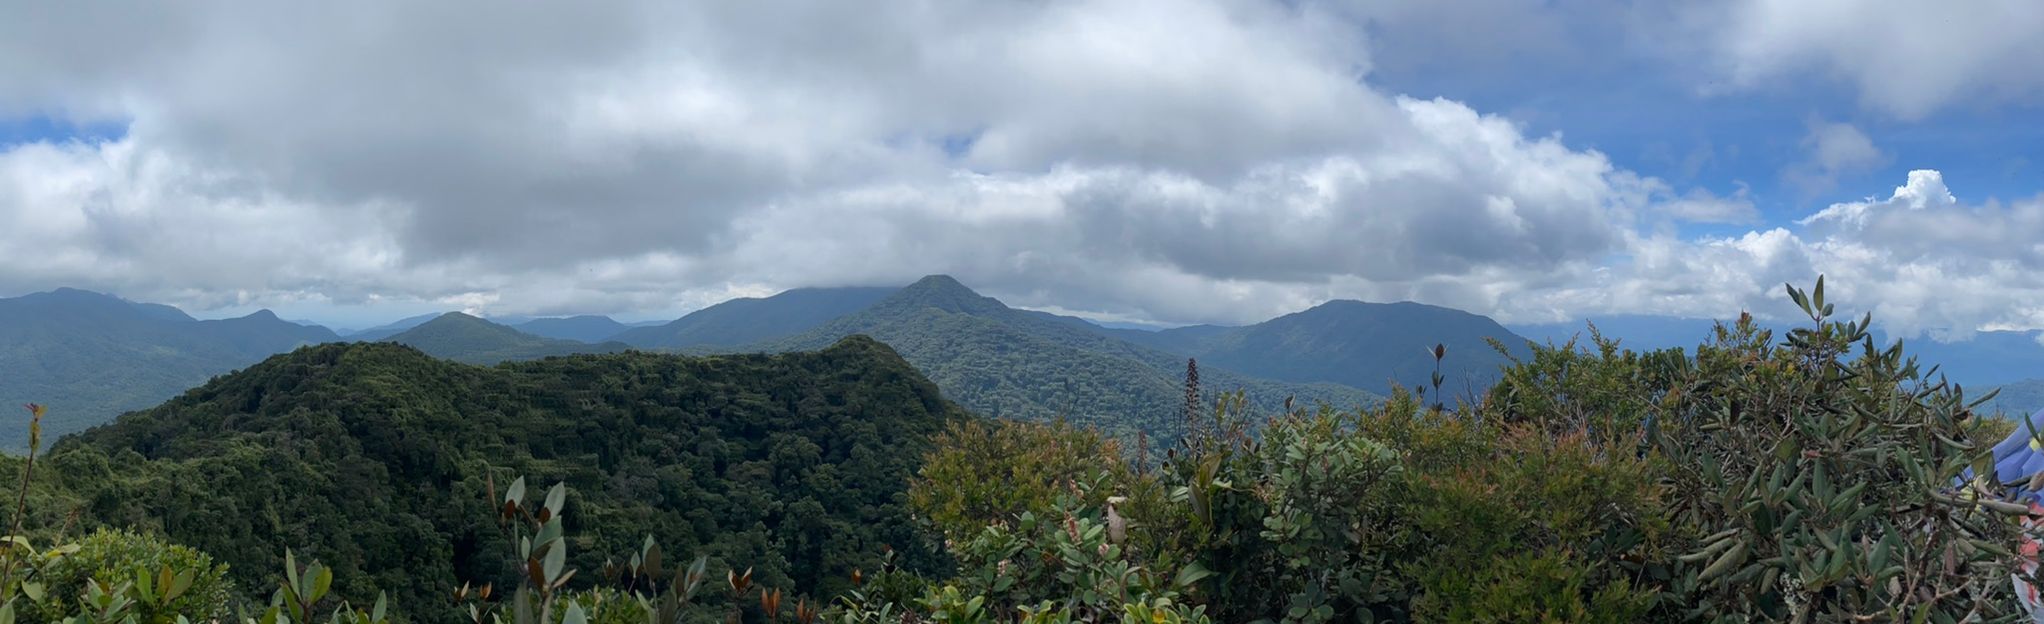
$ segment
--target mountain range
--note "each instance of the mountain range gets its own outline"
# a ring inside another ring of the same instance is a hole
[[[0,300],[0,400],[51,404],[50,435],[67,433],[155,403],[209,378],[305,345],[344,340],[398,342],[445,359],[477,364],[636,349],[701,354],[812,350],[860,333],[893,346],[957,402],[985,414],[1027,418],[1065,417],[1127,431],[1168,434],[1187,359],[1199,361],[1206,391],[1245,390],[1258,405],[1324,400],[1339,405],[1367,402],[1395,387],[1426,386],[1433,371],[1432,345],[1444,345],[1443,392],[1456,397],[1480,395],[1508,358],[1524,355],[1527,340],[1559,343],[1586,332],[1586,322],[1505,326],[1477,314],[1408,302],[1336,301],[1247,326],[1198,325],[1158,330],[1104,326],[1084,319],[1010,307],[939,274],[905,287],[808,288],[715,304],[669,322],[634,327],[603,316],[486,319],[460,313],[425,314],[340,337],[323,328],[284,321],[265,311],[234,319],[200,321],[174,308],[70,289]],[[1983,332],[1964,342],[1906,341],[1909,350],[1976,395],[2000,385],[2004,394],[1989,407],[2010,412],[2044,409],[2044,347],[2024,332]],[[1629,348],[1692,347],[1710,332],[1711,320],[1617,315],[1590,321]],[[0,439],[0,446],[20,447],[19,435]]]
[[[208,379],[301,346],[336,341],[338,337],[326,328],[289,323],[264,310],[239,318],[200,321],[170,306],[131,302],[107,295],[72,288],[0,300],[0,405],[13,406],[31,402],[49,405],[50,413],[44,424],[46,440],[101,423],[122,412],[152,406]],[[17,449],[26,446],[26,433],[19,428],[0,428],[0,448]]]
[[[1336,383],[1385,394],[1395,386],[1429,385],[1435,363],[1430,348],[1436,344],[1445,347],[1443,391],[1462,396],[1480,395],[1496,382],[1497,373],[1512,357],[1529,355],[1526,340],[1491,319],[1455,309],[1408,302],[1382,303],[1339,300],[1242,328],[1202,325],[1152,332],[1114,329],[1113,335],[1170,352],[1196,357],[1205,363],[1282,381]],[[1502,354],[1489,343],[1493,340],[1506,350]]]
[[[814,350],[850,335],[868,335],[892,346],[960,404],[986,415],[1033,420],[1060,418],[1124,433],[1143,432],[1159,439],[1179,433],[1186,358],[1119,339],[1113,333],[1075,318],[1013,309],[994,299],[982,296],[947,276],[931,276],[896,291],[868,307],[795,335],[752,346],[746,350],[777,351]],[[1269,410],[1292,398],[1303,406],[1323,402],[1339,406],[1354,406],[1375,400],[1371,393],[1340,385],[1275,382],[1216,367],[1202,367],[1201,378],[1207,390],[1244,390],[1252,401]]]
[[[895,293],[896,288],[879,287],[796,288],[767,298],[740,298],[709,306],[666,324],[633,329],[608,337],[640,348],[690,350],[732,350],[804,332],[835,319],[869,307]]]

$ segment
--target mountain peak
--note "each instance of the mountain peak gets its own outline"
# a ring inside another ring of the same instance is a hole
[[[618,343],[589,344],[573,340],[548,338],[526,332],[465,313],[449,312],[411,329],[394,335],[384,340],[411,346],[436,357],[477,364],[492,364],[506,360],[535,359],[555,355],[617,351],[625,347]]]
[[[450,332],[461,332],[465,333],[484,332],[509,336],[528,337],[513,328],[495,323],[479,317],[460,312],[447,312],[425,322],[392,336],[386,340],[419,346],[413,342],[429,336],[443,336]]]
[[[113,304],[126,305],[130,303],[111,294],[68,287],[62,287],[51,290],[27,295],[21,298],[28,299],[97,304]]]
[[[48,294],[66,296],[90,296],[104,298],[114,298],[112,295],[95,291],[81,289],[69,287],[58,287],[43,294]]]
[[[995,299],[983,296],[948,275],[937,274],[925,277],[899,291],[884,301],[882,305],[889,303],[919,307],[930,307],[954,313],[979,314],[996,313],[1009,310],[1007,306]]]
[[[550,318],[537,318],[511,324],[514,328],[524,332],[549,338],[576,340],[584,342],[595,343],[608,339],[627,330],[627,326],[607,316],[597,315],[578,315],[577,316]]]
[[[930,274],[905,287],[909,289],[954,289],[970,291],[967,287],[951,276],[944,274]]]
[[[1355,316],[1360,315],[1393,319],[1421,318],[1436,319],[1446,318],[1467,319],[1481,318],[1480,316],[1463,310],[1409,301],[1387,302],[1368,302],[1350,299],[1334,299],[1294,314],[1302,317],[1325,316]]]
[[[135,303],[111,294],[68,287],[62,287],[47,291],[34,293],[11,299],[0,299],[0,302],[14,302],[35,307],[52,307],[67,310],[66,314],[87,313],[91,314],[125,316],[136,314],[157,321],[185,322],[195,320],[175,307],[159,304]]]
[[[828,322],[870,307],[897,293],[901,289],[886,287],[829,287],[792,289],[769,297],[734,299],[692,312],[669,323],[626,330],[607,338],[646,348],[731,348],[794,336]]]
[[[260,309],[241,318],[245,319],[261,321],[282,321],[273,311],[267,309]]]

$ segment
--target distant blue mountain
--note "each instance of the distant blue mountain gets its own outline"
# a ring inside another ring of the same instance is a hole
[[[1508,325],[1511,330],[1538,343],[1560,345],[1575,338],[1580,346],[1590,344],[1590,325],[1606,338],[1618,340],[1623,348],[1639,351],[1649,351],[1680,347],[1692,353],[1698,344],[1708,341],[1717,322],[1712,319],[1641,315],[1607,315],[1560,323]],[[1785,327],[1767,326],[1778,331]]]
[[[1526,339],[1489,318],[1459,310],[1410,302],[1380,303],[1338,300],[1248,326],[1195,325],[1158,331],[1101,329],[1118,338],[1249,375],[1290,382],[1333,382],[1377,393],[1388,393],[1395,384],[1406,388],[1429,383],[1435,362],[1425,349],[1439,343],[1447,348],[1447,357],[1442,363],[1444,390],[1476,396],[1488,390],[1508,360],[1487,343],[1495,338],[1513,355],[1527,354]]]
[[[383,340],[413,328],[417,327],[442,316],[446,312],[435,312],[404,318],[394,322],[342,335],[348,340],[369,342]]]
[[[728,349],[799,334],[841,317],[866,308],[901,289],[892,287],[796,288],[770,297],[734,299],[702,309],[665,324],[630,329],[608,338],[642,348],[653,349]]]
[[[391,337],[387,341],[411,346],[433,356],[467,363],[487,365],[505,361],[538,359],[553,356],[593,353],[611,353],[629,350],[630,346],[615,342],[592,344],[576,340],[542,337],[459,312],[450,312]]]
[[[500,319],[491,319],[526,333],[544,337],[593,343],[602,342],[631,328],[606,316],[588,315],[560,318],[537,318],[515,323]]]
[[[283,321],[266,309],[240,318],[200,321],[171,306],[131,302],[109,295],[72,288],[0,300],[0,407],[36,402],[51,407],[44,425],[49,438],[106,422],[121,413],[154,405],[206,380],[301,346],[337,340],[330,330]],[[22,427],[0,428],[0,448],[19,449],[25,441]]]

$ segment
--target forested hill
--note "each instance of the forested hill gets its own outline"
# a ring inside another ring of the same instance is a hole
[[[639,348],[693,350],[725,350],[789,336],[809,330],[832,320],[871,306],[900,289],[890,287],[796,288],[767,298],[739,298],[713,305],[662,325],[629,329],[610,338]]]
[[[1203,326],[1154,332],[1144,342],[1171,352],[1197,357],[1205,363],[1271,379],[1302,382],[1334,382],[1387,394],[1393,385],[1408,387],[1429,384],[1435,363],[1427,347],[1445,345],[1447,356],[1441,363],[1446,393],[1481,395],[1494,383],[1509,360],[1487,342],[1495,338],[1515,357],[1529,354],[1527,340],[1487,317],[1454,309],[1408,302],[1384,303],[1339,300],[1249,326],[1229,328]],[[1144,334],[1138,331],[1121,330],[1116,335]]]
[[[385,340],[414,347],[430,355],[473,364],[490,364],[510,360],[527,360],[559,355],[620,352],[629,349],[629,345],[613,342],[595,344],[537,336],[459,312],[450,312],[425,323],[399,333]]]
[[[0,300],[0,405],[14,407],[31,401],[48,405],[53,409],[44,429],[52,437],[102,423],[123,412],[152,406],[218,374],[252,364],[274,354],[301,346],[337,339],[330,330],[286,322],[265,311],[234,319],[198,321],[173,307],[131,302],[107,295],[72,288]],[[0,449],[25,448],[26,434],[22,427],[0,427]]]
[[[803,334],[754,346],[761,351],[790,351],[819,348],[845,336],[865,333],[893,347],[932,379],[951,398],[983,415],[1045,421],[1061,415],[1070,420],[1125,434],[1141,429],[1157,439],[1173,439],[1179,432],[1186,358],[1112,337],[1081,321],[1011,308],[994,299],[982,296],[947,276],[930,276],[894,293],[867,309],[833,320]],[[1207,392],[1244,390],[1263,407],[1277,407],[1289,396],[1306,405],[1324,401],[1340,407],[1354,407],[1376,400],[1372,394],[1336,384],[1296,384],[1248,377],[1217,367],[1202,367],[1202,381]]]
[[[572,340],[589,343],[607,342],[611,337],[632,328],[607,316],[597,315],[581,315],[568,317],[530,319],[510,325],[519,331],[548,338]]]
[[[54,482],[82,510],[85,523],[149,528],[226,561],[244,588],[264,588],[286,547],[335,567],[339,591],[360,596],[387,589],[396,605],[439,605],[461,580],[511,587],[508,540],[499,530],[486,490],[522,474],[538,489],[564,479],[569,485],[571,565],[594,577],[607,555],[629,554],[650,534],[678,561],[695,552],[757,569],[757,581],[825,596],[844,590],[851,570],[892,544],[912,567],[933,564],[903,507],[902,494],[934,434],[949,421],[969,417],[884,344],[857,336],[812,353],[696,357],[635,353],[566,357],[481,368],[437,359],[405,346],[385,343],[329,344],[298,350],[206,384],[162,405],[61,441],[37,479]]]

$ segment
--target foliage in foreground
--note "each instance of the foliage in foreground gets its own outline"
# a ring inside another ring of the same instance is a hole
[[[2002,501],[2003,484],[1959,479],[1969,469],[1985,475],[1995,437],[1959,390],[1929,376],[1895,346],[1876,345],[1866,332],[1870,319],[1834,321],[1820,283],[1813,292],[1789,291],[1811,322],[1778,338],[1746,319],[1720,328],[1696,352],[1631,353],[1593,334],[1589,345],[1541,346],[1506,370],[1503,379],[1481,403],[1446,409],[1402,395],[1366,411],[1292,410],[1250,428],[1237,401],[1226,400],[1187,429],[1213,430],[1151,470],[1058,463],[1097,456],[1039,442],[1020,446],[1046,450],[994,456],[971,471],[925,471],[915,501],[1005,501],[1006,508],[928,507],[960,553],[961,573],[932,594],[953,592],[986,613],[1019,614],[1047,601],[1070,613],[1092,613],[1092,595],[1064,584],[1098,570],[1139,570],[1125,595],[1138,602],[1160,587],[1174,604],[1195,605],[1217,621],[1731,622],[1740,621],[2011,621],[2024,618],[2010,584],[2023,506]],[[1022,526],[1084,525],[1100,515],[1119,515],[1126,532],[1093,560],[1058,540],[1007,541]],[[1085,434],[1012,426],[1011,442],[1048,435],[1086,445]],[[1045,476],[1072,474],[1067,495],[1009,496],[1016,492],[1046,492]],[[940,448],[929,467],[953,466],[965,446]],[[980,538],[958,544],[959,526],[985,526]],[[1059,572],[1036,573],[1037,561]],[[1090,501],[1121,500],[1103,509]]]

